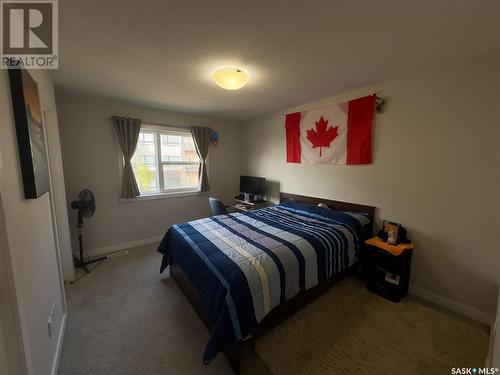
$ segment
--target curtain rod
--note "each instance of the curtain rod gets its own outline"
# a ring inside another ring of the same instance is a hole
[[[164,124],[152,122],[144,120],[141,119],[141,124],[157,126],[162,127],[166,127],[186,130],[190,130],[190,125],[185,126],[173,125]]]
[[[190,126],[192,125],[182,126],[176,125],[172,125],[157,123],[140,119],[141,121],[141,125],[149,125],[161,127],[166,127],[170,128],[186,130],[190,130]],[[109,118],[112,119],[113,115]]]

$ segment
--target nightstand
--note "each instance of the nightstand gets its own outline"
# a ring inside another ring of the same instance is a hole
[[[367,288],[377,294],[394,302],[399,302],[408,292],[410,276],[412,252],[415,247],[414,243],[394,245],[389,245],[381,240],[378,236],[365,241],[366,246],[363,250],[362,259]]]

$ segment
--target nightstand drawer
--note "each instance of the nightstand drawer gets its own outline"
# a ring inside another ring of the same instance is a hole
[[[383,265],[383,268],[391,272],[398,273],[402,272],[403,267],[410,263],[411,259],[411,251],[405,252],[398,256],[393,255],[383,250],[379,249],[375,247],[370,247],[367,251],[366,257],[366,261],[374,266]]]
[[[404,277],[399,273],[394,273],[388,270],[381,267],[374,267],[373,281],[374,283],[388,288],[394,287],[398,287],[405,281],[406,281]]]

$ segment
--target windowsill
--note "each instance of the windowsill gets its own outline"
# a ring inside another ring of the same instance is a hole
[[[207,195],[209,192],[204,192],[197,190],[189,190],[185,191],[181,191],[165,193],[145,194],[138,197],[129,199],[121,198],[121,203],[131,203],[149,200],[176,198],[201,195]]]

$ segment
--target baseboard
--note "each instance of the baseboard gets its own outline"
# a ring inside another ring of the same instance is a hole
[[[95,257],[109,254],[115,252],[125,250],[131,248],[160,242],[163,236],[154,237],[123,243],[109,246],[95,249],[86,251],[86,254],[91,258]]]
[[[422,288],[410,284],[409,293],[424,300],[428,301],[474,320],[489,326],[491,326],[494,319],[493,315],[484,312],[458,302],[452,300],[448,298],[438,294],[434,293]]]
[[[56,346],[56,350],[51,370],[50,374],[53,375],[57,375],[58,371],[58,367],[62,350],[62,347],[64,336],[66,325],[67,317],[67,313],[64,313],[62,317],[61,326],[58,337]]]

